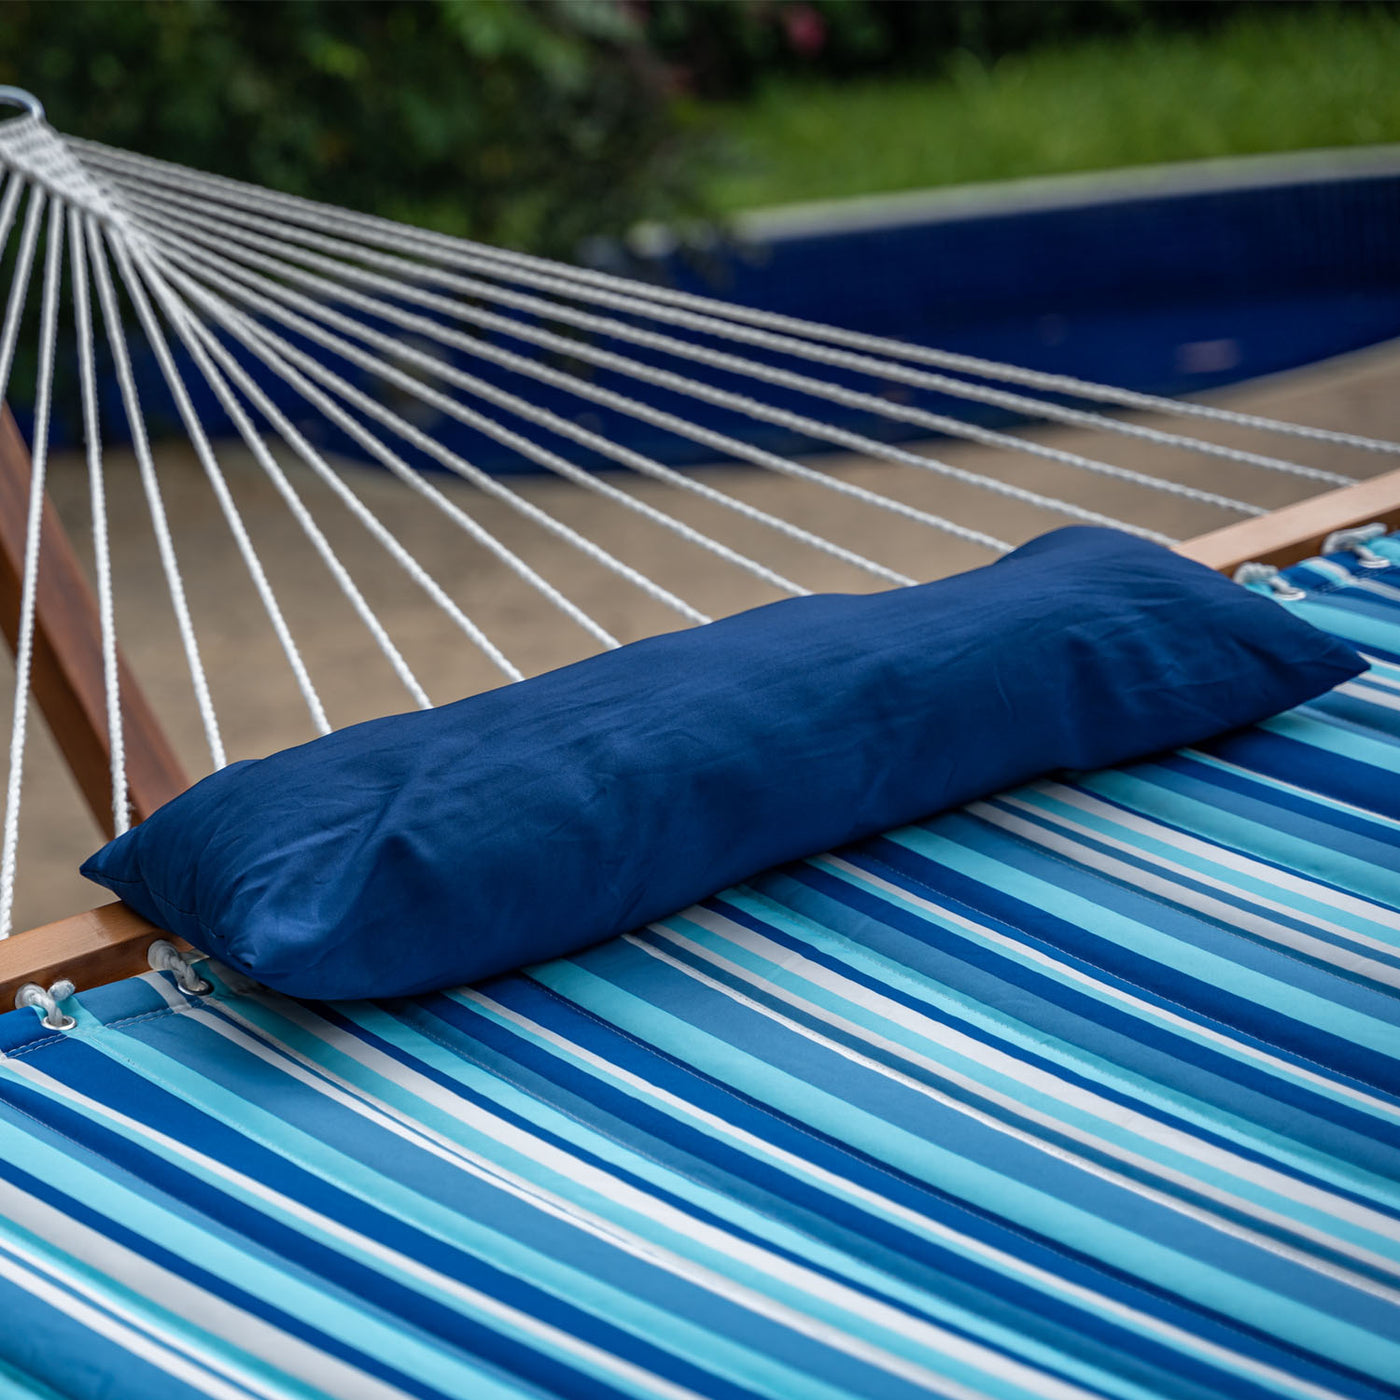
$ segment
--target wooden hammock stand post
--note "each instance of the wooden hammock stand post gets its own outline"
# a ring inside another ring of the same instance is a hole
[[[44,501],[33,654],[33,694],[100,830],[109,837],[113,831],[113,810],[101,636],[97,603],[69,537],[50,502]],[[8,1009],[19,986],[31,980],[47,984],[62,974],[82,986],[98,985],[145,969],[145,950],[156,930],[124,905],[114,904],[0,941],[0,1009]],[[119,657],[119,680],[132,819],[141,819],[189,786],[189,779],[130,668]],[[0,623],[13,653],[17,642],[31,473],[30,454],[8,408],[0,404]]]
[[[97,604],[69,538],[51,505],[45,501],[37,592],[33,694],[101,830],[112,833],[110,761]],[[0,1012],[9,1007],[21,984],[69,978],[81,989],[145,972],[150,942],[171,936],[120,903],[114,903],[0,940]],[[1400,515],[1400,469],[1176,545],[1177,552],[1225,573],[1250,560],[1284,567],[1317,552],[1331,532]],[[188,778],[129,667],[119,658],[120,689],[132,819],[138,821],[190,785]],[[29,453],[7,408],[0,404],[0,622],[13,652],[18,630],[31,466]]]

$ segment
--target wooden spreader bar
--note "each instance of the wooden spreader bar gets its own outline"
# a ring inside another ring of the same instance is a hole
[[[1388,522],[1392,528],[1400,528],[1400,469],[1211,532],[1178,544],[1175,551],[1221,572],[1231,572],[1241,564],[1252,561],[1283,567],[1319,553],[1324,540],[1332,532],[1376,521]]]
[[[33,691],[36,699],[102,830],[111,832],[110,766],[97,606],[58,514],[45,502],[38,592]],[[146,972],[148,948],[156,938],[171,936],[121,903],[112,903],[0,941],[0,1012],[8,1008],[21,984],[69,978],[80,990]],[[1400,470],[1178,544],[1177,552],[1225,573],[1250,560],[1284,566],[1315,554],[1331,532],[1380,519],[1400,528]],[[133,820],[140,820],[189,785],[187,777],[129,669],[121,662],[120,682]],[[7,409],[0,407],[0,622],[13,650],[17,631],[31,459]],[[189,946],[173,939],[182,952]]]
[[[70,980],[80,989],[95,987],[148,971],[147,950],[157,938],[169,939],[181,952],[190,952],[188,945],[150,923],[123,903],[112,903],[0,940],[0,1013],[13,1007],[16,993],[23,984],[33,982],[45,987],[62,977]]]

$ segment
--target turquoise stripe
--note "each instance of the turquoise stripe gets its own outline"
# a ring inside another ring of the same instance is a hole
[[[1300,874],[1335,884],[1351,893],[1393,909],[1400,905],[1400,869],[1389,869],[1298,838],[1288,832],[1211,805],[1207,786],[1161,766],[1144,764],[1129,772],[1107,770],[1077,778],[1078,785],[1144,814],[1152,816],[1233,849],[1271,861]]]
[[[401,1321],[388,1320],[331,1294],[325,1282],[313,1283],[263,1254],[257,1247],[184,1209],[174,1210],[129,1187],[115,1176],[94,1169],[24,1132],[0,1133],[0,1156],[77,1200],[85,1202],[193,1264],[393,1367],[411,1366],[411,1373],[451,1396],[470,1384],[473,1395],[519,1400],[521,1388],[501,1384],[483,1368],[466,1358],[454,1357],[418,1339]],[[236,1362],[271,1385],[303,1389],[279,1371],[210,1334],[193,1329],[176,1314],[115,1284],[83,1263],[69,1259],[65,1264],[78,1269],[92,1286],[124,1296],[137,1311],[158,1319],[158,1324],[227,1362]],[[0,1215],[0,1232],[8,1224]]]
[[[179,1094],[198,1092],[204,1110],[257,1137],[322,1178],[336,1182],[435,1238],[488,1260],[569,1302],[651,1341],[659,1340],[680,1356],[776,1397],[792,1394],[826,1395],[828,1388],[764,1355],[731,1343],[722,1334],[650,1304],[645,1298],[563,1263],[445,1205],[430,1200],[325,1145],[316,1138],[200,1077],[199,1073],[143,1047],[128,1055],[134,1068]],[[534,1165],[528,1157],[510,1151],[487,1136],[466,1131],[451,1117],[401,1090],[289,1023],[262,1010],[269,1033],[319,1060],[326,1067],[386,1101],[412,1110],[420,1121],[512,1171]],[[424,1283],[402,1276],[401,1282],[512,1336],[523,1333]],[[583,1370],[592,1369],[566,1346],[537,1339],[532,1344]]]
[[[1281,1296],[1256,1283],[1219,1270],[1040,1192],[1032,1185],[980,1167],[903,1128],[869,1114],[856,1103],[838,1099],[751,1056],[584,969],[576,960],[538,967],[533,974],[546,985],[604,1019],[821,1131],[854,1142],[899,1170],[1066,1245],[1269,1332],[1283,1332],[1319,1353],[1347,1364],[1360,1364],[1376,1374],[1400,1374],[1400,1345]]]
[[[1078,894],[922,828],[907,828],[889,834],[888,838],[950,868],[1045,911],[1212,986],[1229,986],[1237,994],[1298,1021],[1385,1054],[1395,1054],[1398,1042],[1394,1026],[1354,1008],[1333,1001],[1156,930],[1139,921],[1103,907]]]
[[[1013,1256],[976,1247],[970,1236],[953,1237],[919,1214],[897,1209],[886,1199],[859,1190],[843,1179],[834,1181],[827,1173],[819,1175],[804,1161],[782,1156],[768,1142],[742,1137],[725,1124],[705,1119],[687,1100],[678,1103],[664,1096],[648,1083],[640,1086],[623,1076],[616,1065],[587,1058],[578,1047],[544,1036],[538,1027],[505,1017],[494,1007],[452,992],[452,996],[506,1028],[625,1093],[644,1098],[647,1103],[689,1125],[714,1134],[758,1160],[773,1165],[858,1207],[882,1220],[938,1245],[953,1245],[983,1267],[1006,1278],[1083,1306],[1082,1295],[1066,1292],[1056,1279],[1049,1279],[1022,1266]],[[1200,1350],[1200,1343],[1190,1335],[1161,1329],[1140,1313],[1113,1313],[1115,1323],[1142,1337],[1187,1351]],[[1210,1354],[1211,1361],[1229,1373],[1258,1382],[1257,1369],[1240,1358]]]
[[[1392,623],[1360,614],[1341,600],[1330,601],[1325,594],[1323,597],[1282,604],[1314,625],[1346,640],[1363,649],[1369,647],[1379,648],[1393,653],[1400,649],[1400,630]]]
[[[1030,949],[1013,941],[995,941],[990,930],[976,923],[963,924],[910,898],[876,886],[856,869],[843,869],[827,861],[816,861],[824,870],[856,888],[873,890],[891,903],[937,928],[941,937],[963,938],[982,952],[1006,959],[1024,971],[1047,979],[1102,1004],[1151,1022],[1153,1027],[1282,1079],[1286,1079],[1388,1123],[1400,1124],[1400,1104],[1368,1088],[1359,1098],[1320,1065],[1310,1065],[1308,1071],[1273,1053],[1262,1057],[1225,1026],[1207,1026],[1190,1018],[1185,1009],[1161,1007],[1138,987],[1120,991],[1082,968],[1077,975],[1070,965],[1045,949]],[[1091,1066],[1103,1063],[1080,1048],[1070,1051]],[[1162,1084],[1163,1092],[1176,1095],[1172,1085]],[[1341,1186],[1352,1184],[1345,1175],[1336,1181]],[[1246,1137],[1255,1129],[1248,1122],[1243,1127]],[[1121,1074],[1121,1067],[1110,1065],[1110,1074]],[[1226,1125],[1235,1121],[1227,1114],[1220,1121]]]
[[[30,1377],[23,1375],[0,1359],[0,1400],[65,1400],[57,1392]]]
[[[1101,1367],[1088,1365],[1061,1349],[1050,1347],[942,1298],[928,1288],[908,1283],[899,1274],[871,1266],[834,1242],[842,1236],[823,1221],[808,1216],[800,1228],[785,1221],[780,1202],[767,1201],[762,1210],[746,1205],[734,1192],[705,1185],[698,1175],[704,1166],[695,1161],[691,1175],[676,1171],[522,1092],[499,1075],[471,1062],[476,1050],[461,1035],[420,1009],[409,1010],[409,1025],[367,1003],[347,1007],[357,1023],[453,1079],[595,1155],[816,1266],[824,1268],[1032,1362],[1041,1364],[1112,1393],[1148,1399],[1154,1392],[1126,1383]],[[646,1225],[634,1213],[615,1208],[606,1195],[577,1192],[592,1208],[635,1227]],[[431,1035],[413,1030],[414,1020],[435,1021]],[[568,1182],[556,1177],[554,1183],[567,1186]]]
[[[1286,738],[1331,752],[1389,773],[1400,773],[1400,744],[1386,736],[1372,737],[1353,728],[1342,721],[1320,713],[1305,715],[1292,711],[1261,722],[1258,727]]]
[[[516,1400],[542,1392],[656,1396],[673,1377],[702,1399],[912,1400],[921,1380],[996,1400],[1090,1393],[1118,1400],[1203,1400],[1249,1387],[1298,1400],[1361,1400],[1400,1378],[1400,1308],[1377,1282],[1400,1274],[1400,1127],[1400,1101],[1307,1058],[1314,1042],[1400,1058],[1400,999],[1379,979],[1400,949],[1400,822],[1305,789],[1297,779],[1345,759],[1355,781],[1394,782],[1400,763],[1400,665],[1379,662],[1361,684],[1266,723],[1245,764],[1201,753],[1039,784],[732,889],[633,936],[445,999],[313,1007],[231,990],[168,1010],[161,976],[84,993],[74,1033],[42,1036],[32,1015],[0,1016],[0,1088],[26,1111],[0,1101],[0,1176],[30,1174],[109,1231],[149,1240],[229,1307],[248,1293],[308,1329],[294,1352],[213,1332],[177,1284],[149,1300],[27,1229],[42,1217],[16,1192],[0,1238],[25,1239],[111,1304],[126,1303],[144,1336],[178,1338],[213,1374],[255,1352],[258,1383],[310,1400],[321,1380],[291,1380],[310,1346],[439,1394]],[[1361,575],[1330,563],[1293,574],[1314,592],[1296,611],[1367,647],[1400,653],[1400,568]],[[0,1396],[28,1394],[27,1353],[0,1349]],[[70,1400],[142,1400],[136,1367]],[[262,1187],[217,1161],[264,1162],[280,1156]],[[993,894],[1021,902],[1023,929],[993,917]],[[20,1306],[1,1326],[45,1326],[42,1305]],[[500,1296],[539,1309],[541,1318],[498,1312]],[[64,1084],[97,1101],[72,1118]],[[359,1235],[307,1209],[346,1210]],[[272,1181],[301,1199],[264,1199]]]
[[[1152,1130],[1158,1125],[1151,1119],[1141,1130],[1128,1128],[1117,1121],[1118,1106],[1105,1099],[1097,1112],[1074,1106],[1052,1093],[1033,1089],[1014,1063],[1001,1071],[992,1070],[985,1048],[973,1043],[962,1054],[859,1004],[850,995],[828,992],[719,934],[677,917],[665,922],[752,972],[758,981],[787,989],[790,993],[933,1063],[928,1068],[908,1059],[900,1067],[903,1072],[939,1087],[939,1070],[945,1069],[997,1095],[1000,1101],[1038,1112],[1056,1127],[1072,1128],[1092,1136],[1103,1147],[1114,1147],[1180,1175],[1193,1183],[1209,1184],[1261,1208],[1400,1263],[1400,1238],[1387,1239],[1371,1229],[1340,1220],[1334,1215],[1300,1203],[1249,1178],[1250,1163],[1240,1160],[1235,1171],[1208,1165],[1199,1157],[1204,1144],[1170,1149]],[[1014,1119],[1019,1130],[1041,1140],[1047,1139],[1047,1128],[1021,1113]],[[1183,1187],[1158,1174],[1154,1183],[1170,1194],[1183,1195]],[[1141,1170],[1109,1153],[1109,1161],[1131,1176]],[[1071,1141],[1069,1150],[1096,1153],[1096,1147]],[[1254,1227],[1268,1234],[1278,1229],[1260,1221]],[[997,1106],[989,1099],[982,1106],[995,1113]],[[958,1098],[960,1090],[950,1083],[946,1089]]]
[[[1132,849],[1115,853],[1125,857],[1155,858],[1220,882],[1223,888],[1208,887],[1209,894],[1227,900],[1251,895],[1283,908],[1279,910],[1255,902],[1255,906],[1264,917],[1314,918],[1395,946],[1400,952],[1400,921],[1382,922],[1380,916],[1392,912],[1375,903],[1376,918],[1369,918],[1328,898],[1331,892],[1319,886],[1311,895],[1290,887],[1285,894],[1266,866],[1258,876],[1119,822],[1104,813],[1090,811],[1055,797],[1052,792],[1027,788],[1010,795],[1050,817],[1061,817],[1093,833],[1122,841]],[[1311,843],[1319,861],[1327,849]],[[1070,832],[1071,839],[1079,838],[1079,832]]]
[[[1294,1115],[1300,1137],[1286,1138],[1167,1082],[1149,1078],[967,996],[958,995],[931,980],[919,978],[854,941],[833,936],[776,905],[742,891],[730,891],[724,901],[746,908],[792,936],[806,939],[826,956],[838,958],[860,973],[880,979],[893,990],[911,994],[931,1010],[948,1013],[1021,1050],[1054,1061],[1070,1072],[1126,1093],[1147,1111],[1158,1109],[1275,1159],[1280,1167],[1291,1167],[1341,1189],[1400,1205],[1400,1187],[1333,1155],[1300,1136],[1311,1122],[1301,1113]],[[1094,991],[983,939],[976,944],[1015,965],[1092,995]],[[967,930],[907,900],[891,901],[955,938],[967,938]],[[830,873],[858,888],[889,898],[856,870],[844,870],[822,863]],[[1120,1004],[1101,994],[1097,998],[1114,1005]],[[1193,1035],[1198,1044],[1212,1043]]]

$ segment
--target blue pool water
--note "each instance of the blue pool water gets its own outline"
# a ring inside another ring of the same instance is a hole
[[[908,197],[758,216],[744,221],[737,239],[701,257],[675,250],[643,256],[606,246],[591,251],[598,263],[693,291],[835,325],[1156,393],[1191,393],[1304,365],[1400,335],[1400,152],[1393,148],[1347,156],[1268,159]],[[454,364],[668,464],[713,461],[716,451],[455,351]],[[799,452],[819,446],[797,434],[603,371],[595,382],[775,451]],[[533,464],[478,432],[415,404],[411,418],[456,452],[495,473],[534,470]],[[762,398],[883,439],[928,435],[923,429],[764,386]],[[284,385],[268,386],[309,437],[330,449],[364,455]],[[903,401],[992,423],[1005,413],[901,387]],[[145,400],[154,417],[173,426],[173,416],[153,364],[144,365]],[[539,441],[585,466],[603,464],[577,445],[532,429]],[[867,377],[819,368],[829,378],[878,393],[889,387]],[[673,370],[685,366],[658,354],[608,341],[606,346]],[[109,381],[103,400],[108,424],[121,425],[120,399]],[[229,427],[206,390],[198,406],[214,428]],[[705,371],[706,380],[747,393],[750,381]],[[374,381],[339,361],[333,367],[368,388]],[[498,343],[521,353],[540,353],[506,335]]]

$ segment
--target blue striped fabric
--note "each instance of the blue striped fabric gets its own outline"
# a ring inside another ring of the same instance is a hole
[[[1314,704],[1211,744],[1122,769],[1042,782],[765,876],[632,936],[477,987],[395,1003],[300,1004],[220,981],[213,996],[192,1000],[159,974],[82,994],[74,1032],[47,1033],[31,1011],[0,1017],[0,1395],[152,1400],[179,1397],[867,1396],[1358,1397],[1397,1393],[1400,1369],[1400,542],[1387,569],[1317,560],[1293,572],[1309,594],[1291,607],[1363,648],[1373,669]]]

